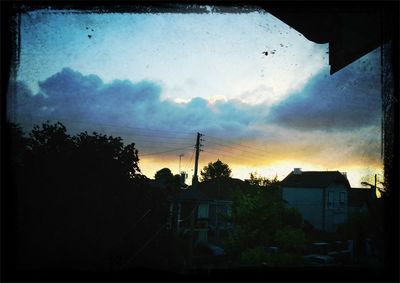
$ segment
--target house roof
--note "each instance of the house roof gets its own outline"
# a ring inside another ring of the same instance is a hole
[[[348,193],[348,202],[349,206],[354,207],[361,207],[369,201],[371,194],[371,189],[369,188],[351,188]]]
[[[183,189],[180,191],[179,198],[182,201],[207,201],[212,199],[206,194],[197,188],[193,187],[194,186],[189,186],[187,189]]]
[[[248,185],[243,181],[239,179],[229,178],[220,179],[210,180],[204,182],[200,182],[197,186],[190,186],[186,189],[180,191],[180,200],[201,200],[205,201],[210,200],[230,200],[232,195],[233,191],[238,189],[242,189]]]
[[[285,178],[281,182],[281,187],[307,188],[325,188],[334,183],[341,183],[345,185],[350,190],[350,185],[347,179],[343,174],[338,171],[302,171],[301,174],[295,174],[292,172]]]

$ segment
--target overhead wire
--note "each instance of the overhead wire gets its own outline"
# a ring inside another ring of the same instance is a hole
[[[193,140],[193,138],[177,137],[178,136],[173,137],[169,136],[161,135],[146,133],[141,133],[133,132],[135,133],[125,131],[115,130],[116,129],[106,130],[102,129],[101,131],[97,130],[92,130],[95,132],[104,132],[104,134],[119,134],[117,135],[127,136],[131,138],[142,137],[156,138],[168,140]],[[77,127],[68,127],[77,130],[82,130]]]
[[[134,140],[134,142],[138,150],[144,152],[140,154],[141,157],[167,153],[189,148],[194,145],[190,145],[182,147],[176,147],[172,148],[171,147],[175,145],[188,145],[184,142],[178,142],[184,139],[187,140],[193,140],[193,139],[178,137],[171,137],[146,133],[130,133],[121,131],[117,131],[113,129],[108,132],[107,130],[108,134],[116,134],[120,135],[122,134]],[[243,152],[252,153],[246,150],[240,149],[233,146],[226,145],[206,140],[207,143],[215,144],[219,146],[216,150],[220,152],[213,152],[209,150],[207,152],[210,154],[217,154],[229,157],[231,159],[240,160],[240,158],[249,160],[253,159],[245,156],[238,157],[232,154],[232,153],[220,148],[221,146],[225,146],[227,148],[234,148]],[[158,145],[164,148],[171,148],[171,149],[155,152],[147,152],[146,148],[147,149],[151,149]],[[194,152],[193,150],[189,164],[184,168],[188,168],[192,162],[194,156]],[[39,124],[30,120],[29,123],[34,125]],[[70,127],[75,130],[82,130],[78,127],[74,127]],[[168,140],[151,139],[151,137],[156,138],[166,139]],[[92,123],[82,122],[82,124],[94,124]],[[257,159],[261,160],[260,157],[252,157]],[[48,119],[49,121],[58,119]],[[139,135],[139,138],[135,137]],[[221,151],[224,153],[222,155]],[[148,144],[152,143],[153,145]]]
[[[216,154],[229,156],[236,159],[239,159],[251,161],[257,160],[261,161],[265,160],[261,158],[256,158],[239,155],[236,154],[222,149],[220,148],[210,148],[212,149],[203,150],[205,151],[216,150],[214,151]]]
[[[243,163],[244,160],[241,158],[237,157],[233,155],[230,155],[218,152],[211,150],[207,149],[209,150],[204,150],[205,153],[208,153],[214,156],[222,156],[226,158],[227,159],[233,159],[237,161],[239,161]],[[247,160],[248,163],[254,162],[256,160]]]
[[[28,119],[30,119],[33,117],[51,121],[52,120],[63,120],[68,121],[79,124],[86,124],[99,126],[100,125],[104,127],[115,127],[129,129],[133,129],[142,131],[147,132],[145,131],[152,132],[164,132],[172,134],[173,133],[178,133],[184,135],[192,135],[196,134],[195,132],[181,131],[171,130],[153,129],[141,127],[130,126],[114,124],[108,122],[106,123],[102,122],[90,121],[85,121],[79,120],[63,117],[49,117],[37,115],[22,115],[20,116],[24,116]]]
[[[131,139],[133,139],[138,150],[142,148],[154,148],[154,145],[161,145],[164,149],[175,145],[186,145],[186,146],[167,150],[163,151],[155,152],[146,152],[139,155],[142,156],[153,155],[158,154],[162,154],[192,147],[194,145],[188,145],[188,142],[178,142],[181,140],[187,140],[193,141],[193,139],[189,138],[174,137],[170,137],[158,135],[130,133],[119,131],[112,130],[107,132],[107,134],[116,134],[120,135],[122,134],[129,137]],[[171,141],[167,141],[152,139],[147,139],[142,137],[138,139],[134,136],[143,136],[173,140]],[[80,128],[72,126],[68,128],[76,130],[81,130]],[[31,120],[27,123],[34,125],[39,125]],[[141,146],[141,142],[147,143],[143,145]],[[149,143],[153,143],[153,146],[149,146]],[[53,119],[56,120],[58,119]]]
[[[155,147],[148,144],[160,145],[165,148],[171,147],[173,145],[183,145],[188,144],[181,140],[194,140],[191,138],[175,135],[171,136],[172,132],[183,133],[186,135],[191,134],[187,132],[158,130],[146,128],[136,127],[118,126],[118,128],[133,129],[139,129],[146,132],[137,132],[133,133],[125,131],[115,130],[116,129],[106,130],[102,129],[102,131],[114,134],[122,135],[134,140],[135,144],[137,145],[138,149],[142,148],[146,149]],[[228,156],[237,160],[244,159],[251,160],[256,159],[261,161],[263,156],[267,157],[256,148],[245,145],[239,143],[231,142],[212,136],[207,135],[205,136],[222,142],[218,142],[207,139],[206,143],[217,145],[213,147],[217,150],[220,155]],[[45,117],[36,115],[35,117],[42,118],[51,121],[62,119],[66,121],[70,121],[76,124],[86,124],[99,126],[99,124],[86,121],[80,121],[73,119],[63,117],[53,118]],[[142,156],[153,155],[158,154],[162,154],[188,148],[189,146],[185,147],[181,147],[157,152],[140,154]],[[253,157],[233,155],[230,151],[224,150],[223,148],[229,148],[252,156]],[[115,127],[115,124],[101,123],[100,122],[100,127]],[[81,130],[79,127],[73,126],[69,128],[77,130]],[[29,119],[28,123],[33,124],[38,124]],[[168,135],[160,135],[159,132],[164,132]],[[191,160],[193,158],[194,152],[193,151]],[[244,149],[243,147],[248,148],[250,149]],[[208,153],[212,153],[210,150]]]
[[[192,153],[191,157],[189,161],[185,167],[183,168],[188,169],[189,169],[192,162],[194,156],[195,150],[193,150]]]
[[[208,135],[205,135],[206,138],[209,137],[213,139],[215,139],[221,141],[223,143],[227,144],[228,147],[230,143],[231,145],[229,146],[234,147],[236,145],[247,148],[251,149],[256,151],[254,153],[258,152],[256,153],[258,154],[263,151],[265,151],[265,149],[259,148],[253,147],[255,146],[250,146],[235,142],[229,141],[229,142],[223,139],[216,137]]]
[[[192,147],[194,145],[190,145],[190,146],[179,148],[174,149],[170,150],[169,150],[158,152],[143,154],[141,154],[141,156],[145,156],[158,154],[162,154],[175,151],[181,150]]]
[[[220,147],[225,148],[229,148],[237,152],[238,150],[241,154],[252,155],[251,157],[243,157],[246,158],[251,158],[262,159],[267,157],[267,156],[261,153],[257,154],[246,150],[235,147],[230,146],[228,145],[224,145],[220,143],[217,143],[206,140],[208,141],[205,142],[216,145],[218,147],[214,147],[217,148],[215,149],[222,150],[218,148]],[[230,151],[229,153],[231,153]]]

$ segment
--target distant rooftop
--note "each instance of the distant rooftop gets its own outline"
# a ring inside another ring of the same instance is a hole
[[[301,171],[297,170],[292,172],[285,178],[281,182],[281,187],[314,188],[325,188],[334,183],[343,183],[348,188],[350,188],[350,185],[347,179],[343,174],[338,171]]]
[[[180,200],[217,200],[215,199],[224,200],[231,200],[233,191],[239,189],[241,189],[250,186],[243,181],[239,179],[231,178],[224,178],[222,179],[216,179],[198,183],[198,187],[190,186],[186,189],[180,191]]]

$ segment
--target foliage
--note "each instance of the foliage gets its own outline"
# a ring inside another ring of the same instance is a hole
[[[135,147],[135,146],[134,142],[123,147],[122,151],[119,152],[118,159],[121,163],[122,170],[127,173],[130,178],[135,178],[140,179],[144,177],[142,174],[138,164],[139,162],[139,158],[138,151]]]
[[[118,255],[127,258],[140,249],[143,244],[165,224],[168,211],[166,196],[151,188],[146,183],[145,177],[140,173],[138,152],[134,143],[124,145],[121,138],[94,133],[90,134],[85,132],[70,136],[67,132],[66,127],[60,123],[52,124],[46,123],[41,126],[35,126],[26,139],[18,125],[8,124],[14,154],[19,155],[19,162],[11,160],[16,172],[13,177],[18,197],[18,251],[17,258],[20,263],[39,268],[63,267],[74,268],[95,268],[104,265],[111,256]],[[146,251],[140,254],[138,258],[148,257],[159,258],[162,253],[163,247],[167,248],[166,243],[155,245],[159,238],[169,242],[168,237],[161,235],[146,247]]]
[[[267,260],[267,255],[263,246],[259,246],[252,248],[248,248],[243,251],[240,256],[240,264],[244,266],[252,266],[252,267],[261,265],[261,264]]]
[[[155,176],[155,180],[157,180],[164,184],[168,184],[173,182],[174,180],[174,176],[169,168],[163,168],[156,172]]]
[[[286,226],[276,232],[275,236],[274,245],[278,246],[279,248],[278,252],[272,253],[266,253],[267,245],[260,245],[252,247],[243,247],[238,253],[239,261],[240,265],[247,266],[259,266],[263,265],[280,267],[293,266],[300,266],[304,263],[300,253],[300,249],[305,242],[305,235],[302,230]]]
[[[250,179],[246,180],[248,181],[250,185],[266,187],[275,187],[278,185],[279,187],[279,182],[276,175],[273,179],[269,179],[258,174],[259,173],[255,171],[250,173]]]
[[[367,213],[361,213],[353,212],[355,213],[350,213],[348,216],[348,220],[344,227],[345,234],[348,239],[365,238],[367,235],[369,231],[370,224],[369,218]]]
[[[283,218],[284,223],[293,227],[302,227],[303,225],[303,219],[301,214],[298,209],[291,207],[289,207],[284,210]]]
[[[73,150],[74,144],[70,136],[66,132],[66,128],[62,123],[58,122],[53,125],[46,123],[42,124],[42,129],[37,125],[34,126],[32,130],[29,134],[28,146],[32,154],[37,155],[44,155],[48,156],[52,154],[67,152]]]
[[[276,245],[286,252],[291,252],[298,253],[301,249],[301,247],[305,244],[306,240],[306,238],[305,234],[302,230],[298,228],[294,228],[290,226],[286,226],[276,231],[274,241]]]
[[[168,195],[169,195],[173,194],[175,199],[178,195],[175,194],[182,184],[182,179],[180,175],[173,175],[170,169],[168,168],[163,168],[156,172],[155,176],[155,180],[159,182],[163,187],[163,192]],[[174,200],[177,201],[176,199]]]
[[[276,253],[268,255],[266,259],[265,264],[270,267],[297,267],[304,266],[304,260],[302,256],[297,254],[294,254],[286,252],[279,251]]]
[[[282,200],[277,180],[273,181],[269,180],[265,182],[272,185],[264,187],[251,185],[247,189],[235,192],[232,205],[232,223],[234,223],[234,229],[228,238],[225,242],[227,252],[234,258],[243,263],[249,264],[251,255],[254,255],[253,263],[260,264],[259,260],[264,257],[261,247],[265,249],[271,246],[277,246],[286,253],[295,255],[305,242],[305,235],[302,229],[302,218],[300,213],[295,208],[286,208]]]
[[[241,253],[240,260],[240,265],[244,266],[253,267],[261,266],[276,267],[298,267],[304,264],[302,256],[298,254],[294,254],[283,251],[279,251],[274,253],[267,253],[265,247],[261,246],[256,246],[258,247],[243,249],[245,250]]]
[[[250,175],[250,179],[248,180],[251,185],[264,186],[266,186],[268,181],[269,180],[265,177],[259,176],[257,172],[251,172]]]
[[[90,166],[102,167],[102,170],[114,170],[116,175],[120,173],[130,178],[134,178],[141,175],[140,169],[138,165],[139,159],[137,150],[134,143],[124,146],[121,138],[103,135],[95,132],[90,136],[86,131],[73,137],[72,139],[77,149],[77,152],[83,162]]]
[[[215,163],[210,162],[207,166],[206,165],[200,173],[201,177],[201,181],[205,181],[210,180],[222,178],[227,178],[231,177],[231,170],[228,165],[224,163],[218,159]]]

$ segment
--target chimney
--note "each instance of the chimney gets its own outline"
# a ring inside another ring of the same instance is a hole
[[[302,173],[301,168],[294,168],[293,173],[295,175],[301,175]]]

